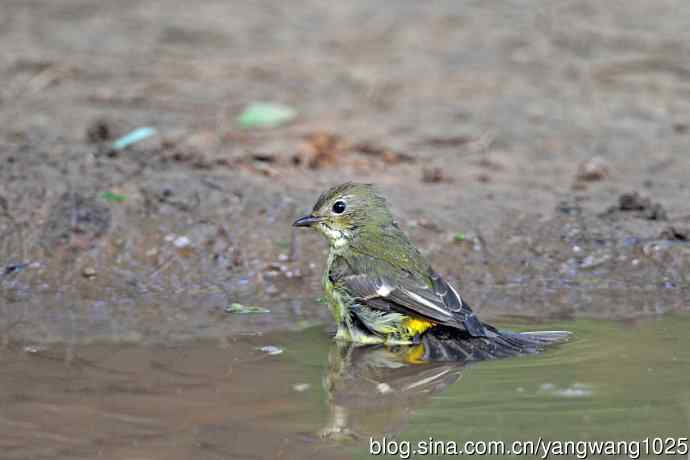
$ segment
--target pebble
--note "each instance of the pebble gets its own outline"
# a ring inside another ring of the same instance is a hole
[[[581,264],[581,268],[592,268],[603,264],[609,260],[610,256],[607,254],[594,254],[586,256]]]
[[[577,179],[583,181],[598,181],[607,178],[609,174],[609,167],[607,162],[602,157],[594,157],[579,165],[577,175]]]
[[[184,248],[190,245],[191,241],[188,237],[184,236],[180,236],[175,239],[173,243],[175,247],[180,248]]]

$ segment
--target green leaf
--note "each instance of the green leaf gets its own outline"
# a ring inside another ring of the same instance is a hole
[[[459,232],[455,234],[453,240],[456,242],[461,242],[465,241],[466,237],[464,233],[463,232]]]
[[[117,194],[110,191],[106,191],[101,194],[102,198],[109,202],[115,202],[120,203],[126,201],[127,197],[124,195]]]
[[[297,115],[296,111],[290,107],[279,104],[256,102],[249,105],[238,118],[239,124],[245,128],[267,128],[276,127],[289,121]]]

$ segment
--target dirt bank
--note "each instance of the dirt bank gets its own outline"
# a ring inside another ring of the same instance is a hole
[[[192,10],[172,0],[157,3],[11,0],[0,6],[0,264],[0,335],[30,341],[110,339],[162,341],[300,326],[328,317],[317,301],[325,245],[313,234],[294,234],[289,225],[327,186],[350,179],[377,183],[390,198],[402,224],[443,273],[459,281],[468,300],[486,317],[509,315],[556,318],[582,316],[625,318],[690,309],[690,117],[690,33],[685,25],[690,9],[686,2],[606,4],[585,0],[526,9],[519,1],[498,5],[443,2],[431,7],[412,1],[385,7],[365,1],[326,6],[318,2],[250,4],[205,0]],[[276,101],[296,109],[298,118],[275,129],[241,129],[235,118],[252,101]],[[157,134],[120,152],[111,149],[112,140],[141,126],[155,127]],[[222,308],[233,302],[267,307],[271,314],[227,315]]]

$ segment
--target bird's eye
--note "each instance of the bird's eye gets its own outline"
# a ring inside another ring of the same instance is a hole
[[[332,212],[335,214],[342,214],[346,209],[346,204],[344,201],[340,200],[334,203],[332,208]]]

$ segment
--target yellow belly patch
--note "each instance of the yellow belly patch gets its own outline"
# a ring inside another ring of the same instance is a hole
[[[426,362],[424,359],[424,355],[426,351],[423,344],[419,344],[410,348],[406,353],[404,358],[406,363],[415,364],[421,364]]]
[[[433,322],[422,319],[414,318],[408,318],[403,321],[403,326],[412,336],[416,335],[421,334],[427,330],[435,325]]]

